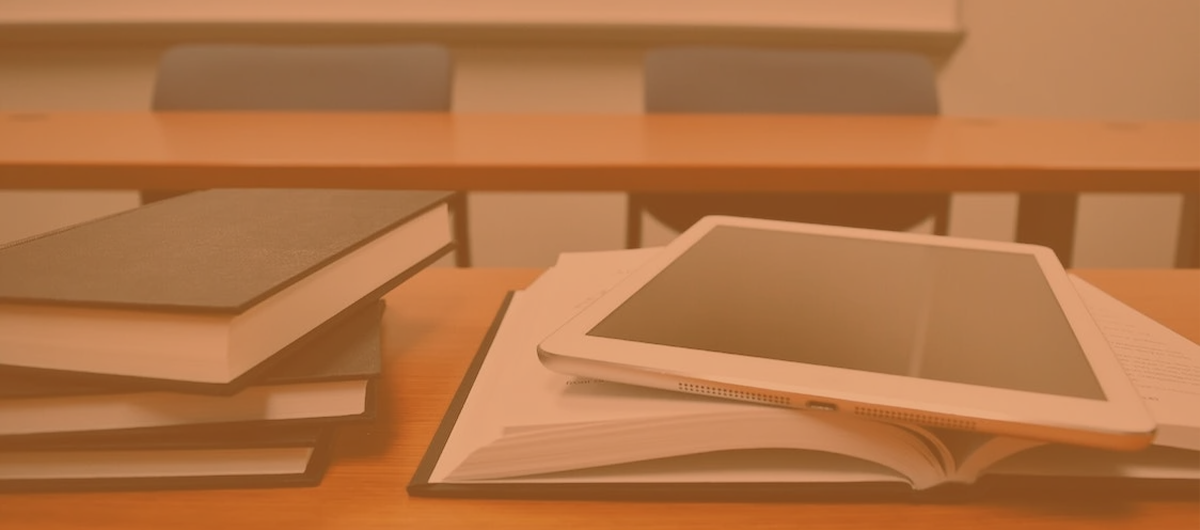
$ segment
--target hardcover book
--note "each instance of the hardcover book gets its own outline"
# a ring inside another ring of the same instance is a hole
[[[16,441],[0,442],[0,491],[27,492],[37,491],[232,488],[310,486],[320,482],[329,463],[334,432],[330,426],[293,425],[230,429],[184,429],[169,433],[93,433],[64,440],[28,442]]]
[[[450,251],[452,243],[446,192],[421,191],[233,189],[191,193],[0,248],[0,365],[39,370],[86,373],[173,382],[178,390],[230,393],[243,386],[268,364],[296,351],[323,328],[370,304],[411,275]]]
[[[34,376],[0,372],[0,440],[15,437],[57,439],[83,432],[112,431],[160,431],[188,425],[240,424],[344,421],[372,418],[375,410],[374,389],[381,370],[380,321],[385,303],[380,301],[332,328],[299,352],[274,366],[260,381],[236,394],[224,396],[141,390],[122,386],[99,385],[67,374]]]

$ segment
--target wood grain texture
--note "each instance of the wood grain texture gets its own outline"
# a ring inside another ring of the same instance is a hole
[[[1092,499],[958,504],[568,502],[455,500],[406,497],[404,489],[506,291],[527,286],[540,270],[428,269],[390,294],[384,324],[386,390],[381,421],[374,426],[345,429],[339,441],[339,455],[321,487],[302,489],[0,495],[0,527],[37,529],[94,528],[251,529],[269,527],[283,529],[352,528],[512,528],[529,529],[648,528],[898,528],[1056,529],[1131,528],[1200,528],[1200,502],[1096,502]],[[1200,301],[1193,295],[1200,292],[1200,271],[1083,271],[1084,277],[1195,340],[1200,338]]]
[[[938,192],[955,191],[1080,192],[1084,191],[1193,192],[1200,188],[1200,122],[1125,123],[884,116],[454,114],[253,113],[66,113],[0,114],[0,188],[199,189],[217,187],[310,187],[573,191],[604,190],[663,191],[735,191]]]

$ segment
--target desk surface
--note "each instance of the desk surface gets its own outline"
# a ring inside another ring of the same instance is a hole
[[[750,190],[923,192],[966,191],[1056,192],[1106,191],[1183,192],[1200,190],[1200,122],[1096,122],[878,116],[498,114],[277,113],[61,113],[0,115],[0,188],[195,189],[217,187],[319,187],[510,190],[746,191]]]
[[[322,486],[302,489],[0,495],[0,526],[7,528],[90,528],[253,529],[270,527],[291,530],[315,528],[676,528],[794,528],[798,527],[925,528],[1187,528],[1200,528],[1200,499],[1195,502],[1015,503],[928,505],[910,504],[682,503],[502,501],[408,498],[404,489],[506,291],[524,287],[541,272],[536,270],[430,269],[406,283],[390,295],[384,330],[387,392],[380,427],[347,429],[339,440],[338,455]],[[1195,341],[1200,339],[1200,270],[1082,272],[1087,279]]]

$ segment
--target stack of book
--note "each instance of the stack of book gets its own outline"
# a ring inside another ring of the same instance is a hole
[[[512,293],[502,307],[408,487],[410,495],[442,497],[710,500],[760,501],[764,499],[927,500],[960,499],[975,495],[1104,495],[1196,498],[1200,491],[1199,346],[1075,276],[1075,286],[1160,426],[1153,446],[1140,452],[1112,452],[962,431],[926,429],[840,414],[798,410],[574,377],[547,370],[537,358],[537,343],[655,255],[658,249],[566,254],[528,288]]]
[[[333,430],[343,422],[373,418],[381,363],[382,296],[453,249],[446,192],[335,190],[212,190],[190,194],[0,247],[0,490],[271,486],[316,484],[330,459]]]

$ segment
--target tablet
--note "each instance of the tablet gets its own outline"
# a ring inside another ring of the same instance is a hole
[[[1040,246],[807,224],[715,216],[702,219],[653,258],[538,345],[541,362],[554,371],[611,381],[776,405],[858,415],[870,418],[1132,451],[1150,444],[1156,426],[1053,252]]]

